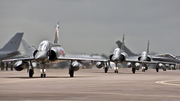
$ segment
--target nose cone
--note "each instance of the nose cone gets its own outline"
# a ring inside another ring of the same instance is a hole
[[[39,61],[45,61],[46,60],[48,56],[47,51],[40,51],[36,53],[35,58],[36,59]]]

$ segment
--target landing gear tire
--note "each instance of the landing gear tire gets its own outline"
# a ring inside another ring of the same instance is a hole
[[[132,68],[133,75],[135,73],[136,69],[134,68]]]
[[[114,73],[118,73],[118,70],[115,70]]]
[[[166,68],[163,68],[163,71],[166,71]]]
[[[29,72],[29,77],[33,77],[34,72],[33,69],[30,69]]]
[[[159,72],[159,68],[157,66],[156,68],[156,72]]]
[[[108,67],[105,67],[105,73],[107,73],[108,69]]]
[[[145,67],[145,70],[148,70],[148,67]]]
[[[47,75],[42,73],[41,76],[41,78],[45,78],[46,76]]]
[[[145,72],[145,70],[142,70],[142,72]]]
[[[43,74],[44,78],[46,77],[46,74]]]
[[[43,78],[43,74],[41,74],[41,78]]]
[[[74,71],[70,69],[69,68],[69,73],[70,77],[74,77]]]

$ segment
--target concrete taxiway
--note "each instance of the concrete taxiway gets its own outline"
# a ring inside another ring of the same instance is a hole
[[[100,101],[180,101],[180,77],[179,79],[180,71],[178,70],[174,70],[162,71],[161,69],[158,74],[154,69],[150,69],[145,72],[138,71],[133,75],[130,68],[120,68],[118,74],[115,74],[113,69],[109,69],[108,73],[104,73],[103,69],[82,69],[74,73],[76,77],[70,78],[68,74],[68,69],[47,69],[47,78],[40,78],[40,73],[39,69],[35,69],[34,78],[29,78],[26,69],[20,72],[14,71],[0,71],[0,100],[18,100],[16,101],[25,100],[48,100],[75,101],[93,101],[91,100]]]

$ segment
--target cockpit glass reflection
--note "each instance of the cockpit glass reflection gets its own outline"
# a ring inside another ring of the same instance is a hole
[[[39,46],[39,49],[37,50],[42,51],[47,51],[48,49],[48,42],[47,41],[43,41]]]

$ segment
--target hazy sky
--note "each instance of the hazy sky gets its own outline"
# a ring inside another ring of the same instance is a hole
[[[112,50],[118,46],[114,43],[118,40],[122,40],[123,33],[125,33],[125,45],[129,47],[132,51],[136,53],[140,53],[147,49],[147,41],[150,40],[150,51],[160,53],[171,53],[175,55],[180,55],[180,50],[179,46],[180,40],[180,0],[0,0],[0,48],[17,32],[24,32],[23,38],[27,40],[30,43],[37,47],[42,40],[46,39],[52,41],[54,40],[55,26],[59,18],[60,24],[60,34],[59,41],[63,48],[65,49],[66,53],[84,53],[88,54],[95,53],[101,54],[103,53],[109,55]],[[23,52],[22,46],[20,48]]]

